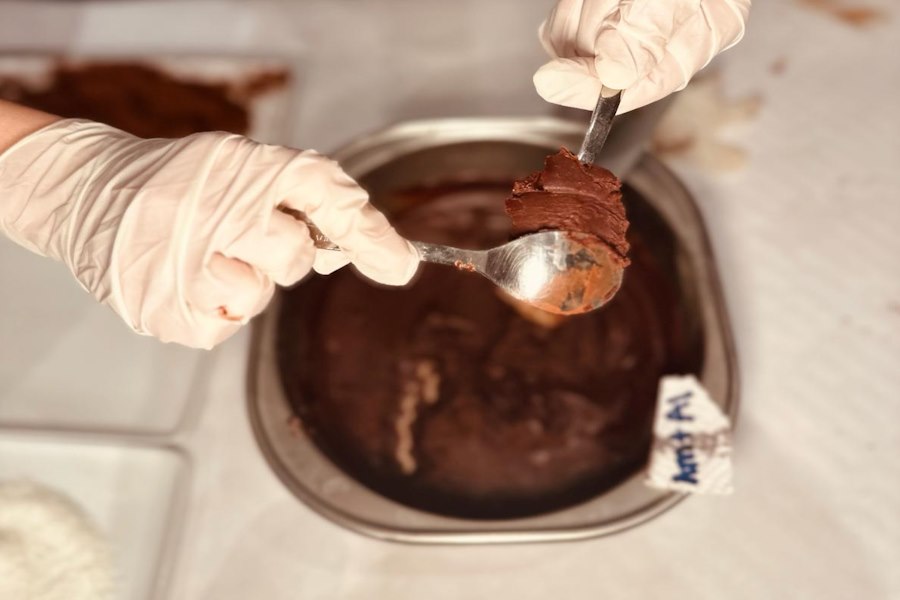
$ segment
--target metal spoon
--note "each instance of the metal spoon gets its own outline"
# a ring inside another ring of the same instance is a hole
[[[621,91],[601,86],[601,90],[579,153],[578,158],[582,163],[590,165],[596,164],[596,160],[607,138],[620,103]]]
[[[622,278],[620,259],[601,241],[593,236],[559,231],[545,231],[522,236],[500,246],[485,250],[471,250],[416,241],[411,242],[424,262],[454,266],[458,269],[481,274],[511,296],[547,311],[562,314],[575,314],[589,311],[607,302],[620,287]],[[341,250],[304,217],[316,247],[325,250]]]
[[[595,309],[609,301],[618,290],[622,280],[621,260],[601,241],[594,236],[557,231],[546,231],[523,236],[500,246],[486,250],[467,250],[412,241],[423,261],[454,266],[483,275],[511,296],[546,311],[561,314],[576,314]]]

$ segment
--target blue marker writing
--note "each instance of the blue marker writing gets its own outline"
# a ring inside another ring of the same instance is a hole
[[[698,469],[695,458],[691,434],[677,430],[670,436],[673,441],[677,442],[676,453],[676,460],[679,472],[671,477],[673,481],[694,484],[698,483],[696,476]],[[693,421],[694,417],[686,412],[693,394],[690,390],[668,399],[666,403],[674,405],[666,415],[667,419],[674,421]]]
[[[666,418],[670,420],[683,421],[693,421],[694,417],[683,412],[689,406],[689,401],[693,394],[693,391],[688,391],[680,395],[667,399],[668,404],[674,404],[674,407],[666,414]]]
[[[675,449],[676,457],[676,462],[680,471],[671,477],[673,481],[694,484],[698,483],[696,476],[698,469],[694,454],[691,434],[678,430],[669,437],[681,444]]]

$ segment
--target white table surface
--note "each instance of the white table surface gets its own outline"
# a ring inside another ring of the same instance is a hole
[[[889,0],[868,2],[889,12],[887,21],[860,30],[789,0],[757,1],[747,39],[720,61],[729,95],[761,94],[760,116],[727,136],[750,153],[748,167],[729,175],[672,163],[702,205],[717,251],[738,344],[742,384],[742,405],[736,437],[736,495],[726,498],[693,498],[648,525],[610,538],[567,544],[488,547],[413,547],[366,539],[329,523],[295,500],[273,475],[260,454],[246,419],[244,384],[248,335],[239,335],[210,356],[209,378],[192,399],[203,411],[178,437],[194,456],[191,498],[170,597],[186,600],[480,598],[899,598],[900,594],[900,237],[900,129],[896,93],[900,86],[900,6]],[[0,5],[0,44],[7,48],[119,49],[134,46],[154,50],[218,48],[236,52],[306,54],[293,142],[327,151],[360,133],[411,117],[459,115],[529,115],[549,112],[530,87],[530,74],[543,60],[533,32],[550,2],[494,1],[320,0],[303,2],[188,3],[179,1]],[[779,76],[769,67],[783,58],[786,69]],[[40,332],[44,321],[36,317],[30,327]],[[4,285],[3,294],[22,293]]]

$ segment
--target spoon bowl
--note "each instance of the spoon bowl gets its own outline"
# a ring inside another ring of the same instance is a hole
[[[486,250],[468,250],[419,242],[413,242],[423,261],[454,266],[460,269],[479,273],[490,280],[512,297],[546,311],[566,315],[578,314],[598,308],[610,300],[621,286],[624,268],[622,259],[600,239],[590,235],[556,231],[544,231],[523,236],[497,247]]]

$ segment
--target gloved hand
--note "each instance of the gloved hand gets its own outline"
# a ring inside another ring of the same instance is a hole
[[[314,152],[260,144],[240,136],[222,133],[201,133],[182,139],[141,139],[105,125],[81,120],[63,120],[29,135],[0,155],[0,229],[24,247],[64,262],[87,291],[118,313],[134,331],[190,346],[208,348],[227,338],[267,305],[276,284],[289,285],[304,277],[312,267],[325,274],[351,262],[366,276],[383,284],[400,285],[409,281],[418,267],[418,254],[369,202],[367,194],[332,161]],[[344,252],[316,251],[305,224],[275,208],[281,206],[303,212],[323,233],[342,248]]]
[[[539,94],[548,102],[593,111],[602,86],[623,91],[618,111],[620,114],[653,102],[685,87],[693,75],[705,66],[720,52],[733,46],[743,37],[751,0],[560,0],[541,27],[539,33],[543,46],[553,59],[538,70],[534,76],[534,84]]]

